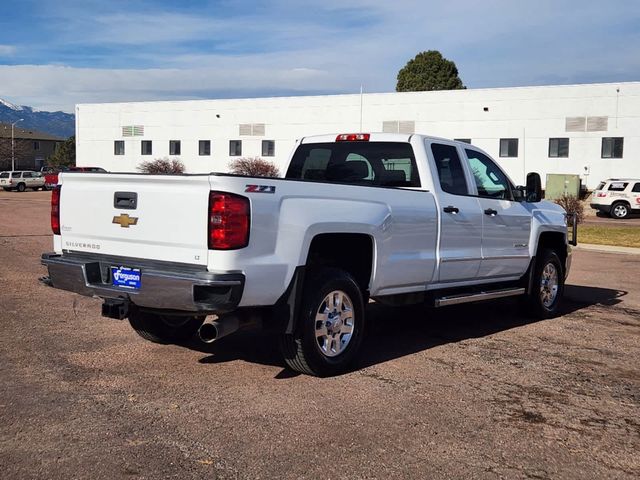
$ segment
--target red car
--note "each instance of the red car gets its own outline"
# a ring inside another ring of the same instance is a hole
[[[46,173],[45,178],[45,189],[50,190],[54,188],[58,183],[58,174],[65,171],[72,172],[93,172],[106,173],[107,171],[100,167],[80,167],[75,166],[71,167],[61,167],[56,170],[50,170]]]

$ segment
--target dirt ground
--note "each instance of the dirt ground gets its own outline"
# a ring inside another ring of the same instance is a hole
[[[640,477],[640,256],[575,251],[562,317],[534,322],[520,315],[515,301],[509,300],[429,311],[417,308],[393,309],[370,303],[365,353],[353,372],[335,378],[319,379],[295,374],[283,368],[273,337],[256,330],[238,333],[211,345],[157,345],[141,340],[125,322],[100,318],[100,301],[45,287],[36,280],[47,272],[39,263],[40,253],[50,250],[48,192],[6,193],[0,191],[0,477],[9,479],[304,478],[386,478],[573,479],[634,478]]]

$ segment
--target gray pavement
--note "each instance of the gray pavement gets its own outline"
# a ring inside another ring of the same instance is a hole
[[[257,331],[244,331],[207,347],[195,342],[182,345],[155,345],[138,338],[127,323],[100,318],[100,301],[44,287],[36,279],[45,272],[38,262],[40,252],[50,250],[47,193],[0,194],[0,379],[0,470],[2,478],[80,479],[231,478],[387,478],[571,479],[638,478],[640,474],[640,274],[640,256],[575,250],[561,317],[538,322],[521,315],[516,301],[509,300],[441,309],[391,308],[371,303],[364,355],[351,373],[323,380],[295,374],[282,367],[273,336]]]

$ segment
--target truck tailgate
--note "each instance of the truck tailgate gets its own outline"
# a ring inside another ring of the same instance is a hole
[[[191,175],[179,176],[120,174],[62,173],[60,177],[62,186],[60,200],[62,250],[203,265],[207,264],[207,219],[209,189],[209,175]]]

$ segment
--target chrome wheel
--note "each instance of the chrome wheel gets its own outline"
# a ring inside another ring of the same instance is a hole
[[[556,300],[558,294],[559,284],[559,278],[558,271],[555,265],[551,262],[546,264],[543,270],[542,270],[540,286],[540,298],[544,307],[551,308]]]
[[[614,206],[613,211],[613,215],[618,218],[623,218],[627,216],[628,212],[628,208],[623,204],[618,204]]]
[[[334,290],[327,295],[321,303],[316,313],[315,320],[315,333],[316,341],[321,353],[328,357],[334,357],[341,354],[344,351],[351,341],[354,329],[354,319],[353,304],[350,298],[344,291],[338,290]]]

